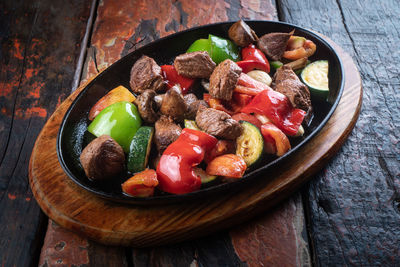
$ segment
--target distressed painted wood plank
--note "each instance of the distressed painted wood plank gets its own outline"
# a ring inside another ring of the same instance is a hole
[[[255,220],[235,228],[231,232],[232,241],[236,252],[241,261],[245,262],[250,266],[311,266],[311,260],[309,250],[303,207],[300,192],[296,195]]]
[[[91,46],[89,50],[84,77],[91,77],[134,49],[161,37],[166,36],[175,32],[201,25],[231,20],[236,20],[240,18],[247,19],[259,19],[268,20],[277,19],[276,10],[270,0],[266,1],[255,0],[257,1],[233,0],[229,1],[215,0],[190,1],[188,0],[172,1],[152,0],[120,1],[104,0],[99,3],[96,21],[92,38]]]
[[[352,134],[334,159],[311,183],[308,194],[308,208],[311,234],[316,263],[322,266],[344,266],[348,265],[363,266],[396,266],[400,261],[400,223],[399,201],[400,197],[400,94],[400,73],[398,65],[400,61],[399,45],[400,39],[400,7],[399,2],[394,0],[382,1],[344,1],[340,0],[308,1],[279,0],[280,16],[286,21],[299,24],[323,33],[345,48],[353,57],[361,73],[364,90],[364,100],[360,117]]]
[[[40,248],[43,238],[47,220],[32,197],[27,178],[29,157],[35,140],[46,120],[56,107],[69,93],[86,19],[88,15],[89,8],[86,1],[41,1],[8,0],[0,2],[0,183],[0,234],[2,238],[0,242],[0,266],[27,266],[37,264]]]

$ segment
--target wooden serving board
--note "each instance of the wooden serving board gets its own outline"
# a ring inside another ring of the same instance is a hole
[[[53,220],[62,226],[72,230],[104,244],[140,247],[159,245],[193,238],[223,229],[240,223],[270,208],[289,196],[321,169],[338,150],[347,138],[354,126],[360,111],[362,99],[362,85],[359,73],[350,56],[328,38],[324,37],[336,49],[343,63],[345,74],[345,86],[342,98],[335,112],[320,133],[277,168],[265,174],[265,180],[251,184],[240,192],[222,195],[211,199],[164,206],[146,207],[116,203],[100,198],[76,185],[63,171],[58,161],[56,150],[56,142],[58,130],[64,115],[69,106],[85,85],[79,88],[61,104],[47,122],[37,139],[30,159],[29,174],[30,184],[34,195],[42,210]]]

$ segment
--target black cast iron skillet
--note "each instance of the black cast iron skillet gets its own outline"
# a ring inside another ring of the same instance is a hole
[[[295,28],[295,34],[311,40],[317,45],[317,52],[309,59],[313,61],[319,59],[327,59],[329,63],[329,81],[330,95],[327,101],[318,101],[312,98],[314,116],[302,139],[291,139],[292,149],[282,157],[276,158],[267,158],[256,168],[248,171],[243,178],[231,183],[213,183],[197,191],[182,195],[172,195],[160,192],[154,196],[145,198],[131,197],[124,194],[121,189],[121,184],[128,178],[130,174],[122,175],[111,182],[94,182],[87,179],[79,161],[79,156],[82,150],[92,137],[85,131],[90,122],[87,118],[89,111],[94,104],[110,90],[120,85],[130,88],[129,83],[130,71],[135,61],[144,54],[154,58],[159,65],[171,64],[176,56],[185,52],[192,42],[200,38],[207,38],[208,34],[213,34],[221,37],[228,38],[228,29],[234,22],[226,22],[207,25],[190,29],[162,38],[136,50],[116,62],[100,74],[84,88],[71,105],[64,117],[58,134],[57,145],[57,152],[60,164],[67,175],[78,185],[100,197],[114,201],[142,205],[161,205],[202,199],[237,190],[245,190],[244,186],[260,179],[265,179],[265,174],[271,169],[276,167],[283,161],[290,160],[290,156],[314,136],[326,123],[338,104],[343,91],[344,79],[343,67],[338,56],[332,47],[324,40],[309,30],[287,23],[267,21],[246,21],[258,36],[272,32],[289,32]]]

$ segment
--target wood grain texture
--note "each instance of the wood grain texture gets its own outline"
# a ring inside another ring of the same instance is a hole
[[[307,236],[304,218],[304,214],[300,192],[269,211],[264,215],[248,223],[243,224],[236,227],[231,231],[232,242],[236,252],[241,261],[246,262],[248,266],[311,266],[311,259],[309,253]]]
[[[37,264],[40,247],[43,241],[47,220],[34,200],[28,184],[28,163],[35,139],[49,116],[57,106],[69,93],[77,58],[81,36],[84,32],[85,19],[88,14],[88,6],[85,1],[41,1],[8,0],[0,2],[0,211],[0,234],[2,238],[0,242],[0,266],[28,266]]]
[[[400,73],[398,65],[400,58],[399,48],[400,6],[398,1],[389,0],[385,1],[284,1],[278,6],[283,20],[317,30],[330,36],[352,56],[362,76],[364,89],[364,99],[360,117],[353,132],[338,154],[318,175],[311,183],[308,196],[309,221],[316,263],[322,266],[330,265],[343,266],[398,266],[400,261],[400,223],[399,201],[400,197],[400,94]]]
[[[48,121],[37,139],[30,161],[30,183],[36,199],[43,210],[48,216],[61,225],[102,243],[109,244],[131,245],[137,247],[159,245],[196,237],[238,224],[271,207],[288,196],[301,186],[314,173],[318,170],[335,154],[351,131],[358,116],[362,94],[360,77],[350,57],[337,47],[342,58],[347,76],[344,94],[336,111],[322,131],[287,162],[267,174],[268,179],[253,184],[247,189],[235,194],[231,193],[201,202],[186,203],[157,207],[141,207],[125,205],[110,202],[99,198],[82,189],[72,182],[63,172],[56,157],[56,138],[60,122],[66,110],[83,86],[72,94],[67,100],[62,103]],[[310,155],[306,160],[303,155]]]
[[[245,19],[259,19],[268,20],[277,19],[276,10],[270,0],[266,1],[257,0],[249,2],[244,0],[235,0],[229,1],[213,0],[191,1],[187,0],[169,1],[156,0],[150,1],[145,0],[127,1],[102,0],[99,4],[96,21],[93,32],[91,46],[89,50],[83,77],[89,78],[101,71],[129,52],[154,40],[185,29],[207,24],[232,20]]]

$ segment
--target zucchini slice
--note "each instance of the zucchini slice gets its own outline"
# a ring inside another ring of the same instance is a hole
[[[236,154],[242,157],[246,163],[248,167],[255,164],[259,162],[262,157],[263,153],[264,145],[263,137],[259,129],[254,125],[246,121],[239,121],[243,128],[243,134],[237,138],[236,143]]]
[[[201,180],[201,183],[204,184],[212,181],[216,179],[218,177],[215,175],[210,175],[206,173],[206,171],[201,168],[197,167],[194,168],[194,173],[199,176],[200,176]]]
[[[138,130],[131,141],[127,164],[127,168],[129,171],[134,173],[142,171],[146,168],[148,162],[154,129],[153,127],[145,126],[141,126]]]
[[[199,128],[194,120],[190,120],[186,119],[185,118],[184,123],[185,128],[194,129],[192,130],[197,130],[201,131],[201,129]]]
[[[329,67],[328,60],[318,60],[306,66],[303,70],[300,75],[302,80],[309,88],[311,94],[320,99],[326,100],[328,96],[329,92],[329,82],[328,77]]]

